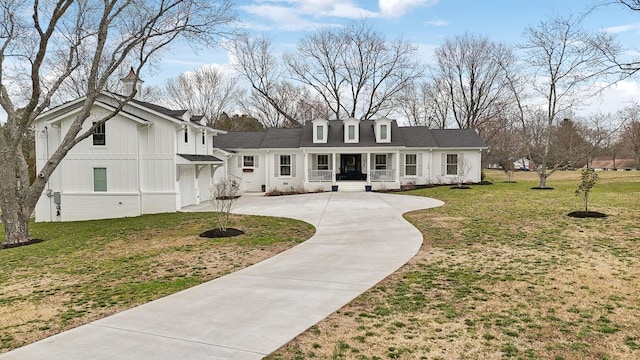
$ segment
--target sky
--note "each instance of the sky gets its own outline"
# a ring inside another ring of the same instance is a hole
[[[300,38],[323,27],[336,27],[364,19],[373,27],[391,39],[400,37],[418,46],[420,56],[425,63],[433,62],[432,51],[446,40],[467,32],[512,45],[521,44],[524,40],[522,34],[527,26],[533,26],[554,16],[584,16],[583,27],[589,31],[605,31],[615,33],[623,46],[631,54],[640,53],[640,12],[633,12],[620,5],[593,7],[596,3],[604,0],[369,0],[237,0],[235,6],[241,28],[250,34],[257,35],[267,34],[272,40],[277,52],[283,52],[294,47]],[[159,86],[165,79],[207,64],[229,66],[230,56],[222,49],[201,51],[196,54],[185,44],[180,44],[164,56],[158,68],[145,82]],[[636,77],[619,83],[608,89],[601,98],[595,99],[578,111],[583,113],[614,112],[640,97],[640,78]]]

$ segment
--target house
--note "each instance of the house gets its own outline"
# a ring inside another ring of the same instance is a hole
[[[361,120],[355,119],[335,120],[317,119],[295,129],[276,128],[249,132],[227,132],[214,129],[206,125],[206,119],[183,110],[173,110],[134,98],[92,136],[82,141],[69,151],[52,175],[35,209],[36,221],[68,221],[137,216],[143,214],[173,212],[211,198],[211,185],[223,177],[237,179],[245,192],[262,192],[277,189],[331,190],[334,185],[341,191],[363,191],[367,188],[378,189],[398,189],[404,184],[479,182],[481,178],[481,151],[486,147],[475,130],[434,130],[423,127],[401,127],[392,119]],[[37,168],[41,168],[58,146],[86,99],[80,98],[44,112],[35,122]],[[84,126],[85,131],[96,120],[116,109],[124,96],[106,92],[101,94],[93,106],[91,116]],[[141,81],[131,72],[123,81],[126,95],[137,89],[137,94],[141,94]]]
[[[526,158],[522,157],[523,158],[512,159],[513,163],[514,169],[520,171],[531,171],[535,170],[535,164],[530,160]]]
[[[424,127],[400,127],[396,121],[384,117],[374,120],[360,120],[356,119],[334,120],[318,119],[308,122],[301,128],[288,129],[274,128],[259,132],[230,132],[218,135],[214,140],[214,155],[224,160],[227,173],[241,181],[243,190],[253,192],[296,189],[303,189],[307,191],[329,190],[337,184],[339,191],[364,191],[367,186],[373,189],[399,189],[403,184],[456,183],[460,179],[466,182],[479,182],[481,178],[481,152],[485,147],[476,130],[437,130]]]
[[[68,221],[135,216],[152,213],[175,212],[185,206],[198,203],[209,198],[210,185],[214,175],[225,162],[213,155],[213,138],[222,132],[206,125],[206,119],[201,116],[195,116],[184,110],[172,110],[134,98],[116,116],[109,120],[92,136],[82,141],[69,151],[52,175],[35,209],[35,221]],[[35,124],[37,169],[41,168],[58,146],[84,101],[83,97],[47,111],[37,118]],[[93,107],[91,116],[84,126],[85,130],[92,125],[91,119],[98,119],[116,108],[123,96],[105,92],[99,96]],[[134,86],[138,87],[137,95],[141,93],[141,81],[131,72],[123,81],[126,92],[132,91]]]
[[[604,171],[611,170],[615,171],[620,170],[628,171],[639,168],[637,164],[635,159],[624,158],[622,159],[615,159],[611,157],[603,157],[599,158],[596,158],[590,162],[590,167],[597,171],[603,170]]]

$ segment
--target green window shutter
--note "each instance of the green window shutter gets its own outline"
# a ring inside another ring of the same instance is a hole
[[[441,156],[441,173],[443,176],[446,175],[446,165],[447,161],[446,157],[446,153],[442,153]]]
[[[417,176],[423,176],[423,154],[421,153],[420,152],[417,156]]]
[[[463,176],[464,170],[464,155],[463,153],[459,153],[458,156],[458,172],[457,172],[459,176]]]
[[[254,168],[258,168],[259,166],[259,155],[254,155]]]
[[[107,190],[107,179],[106,168],[93,168],[94,191],[97,192],[106,192]]]
[[[242,155],[238,155],[238,168],[242,168],[244,164],[243,165],[244,156]]]
[[[407,154],[401,154],[400,157],[399,161],[400,163],[400,175],[402,178],[405,174],[405,159]]]

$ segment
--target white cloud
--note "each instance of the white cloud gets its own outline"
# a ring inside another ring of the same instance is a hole
[[[424,21],[423,23],[428,26],[437,27],[444,27],[449,25],[450,23],[449,21],[441,20],[430,20],[428,21]]]
[[[289,31],[294,31],[305,30],[333,25],[331,23],[312,20],[322,18],[336,18],[359,19],[377,17],[381,16],[376,12],[356,6],[353,1],[335,0],[260,0],[248,5],[241,6],[238,8],[260,19],[267,21],[268,25],[248,21],[244,23],[244,27],[256,30],[270,30],[277,29]]]
[[[627,24],[618,26],[608,27],[603,29],[604,32],[616,34],[621,33],[627,32],[640,29],[640,23],[630,23],[632,24]]]
[[[582,108],[578,112],[582,114],[603,113],[614,113],[630,105],[635,101],[640,100],[640,82],[625,80],[611,86],[603,83],[602,86],[605,87],[601,95]]]
[[[389,18],[399,18],[403,16],[410,8],[424,6],[429,6],[434,4],[438,2],[438,0],[378,0],[379,6],[382,16]]]

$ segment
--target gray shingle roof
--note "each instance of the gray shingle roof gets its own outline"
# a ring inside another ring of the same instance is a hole
[[[303,129],[303,136],[300,142],[300,147],[357,147],[380,146],[404,146],[403,135],[398,129],[397,121],[392,121],[391,126],[391,143],[376,143],[374,129],[374,121],[370,120],[363,120],[359,122],[359,143],[344,143],[344,129],[343,122],[339,120],[329,121],[328,135],[326,144],[313,143],[313,123],[307,122]]]
[[[214,156],[210,155],[202,155],[182,154],[177,154],[181,157],[187,160],[194,162],[221,162],[223,161]]]
[[[431,133],[439,147],[464,147],[473,148],[486,146],[478,134],[475,129],[432,129]]]
[[[221,134],[214,138],[214,147],[230,150],[237,149],[287,148],[309,147],[313,148],[332,147],[414,147],[437,148],[482,148],[486,146],[475,130],[471,129],[453,129],[437,130],[424,127],[399,127],[396,121],[391,122],[391,143],[376,143],[374,132],[374,121],[370,120],[360,121],[359,128],[360,134],[359,143],[344,143],[344,130],[343,121],[329,121],[328,135],[326,144],[313,143],[313,123],[309,122],[302,128],[291,129],[271,128],[266,131],[252,132],[229,132],[225,134]]]
[[[231,132],[231,131],[226,134],[221,134],[213,138],[214,143],[214,147],[225,149],[258,149],[262,147],[263,140],[266,134],[266,131],[255,132],[251,131],[245,131]]]

